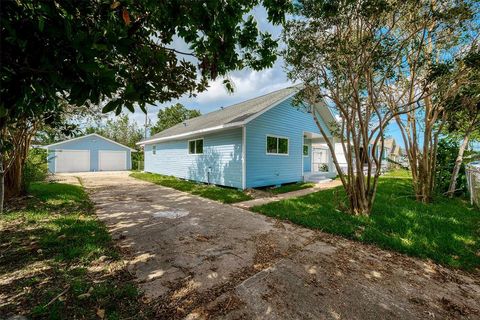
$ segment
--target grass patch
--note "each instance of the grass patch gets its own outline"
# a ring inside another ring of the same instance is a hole
[[[150,182],[167,187],[186,192],[206,198],[228,204],[233,203],[250,200],[253,198],[242,191],[236,189],[198,183],[181,179],[174,177],[151,173],[143,173],[135,172],[130,174],[132,177]]]
[[[345,201],[345,195],[342,187],[321,191],[297,198],[284,200],[255,207],[251,210],[273,217],[289,220],[297,224],[368,243],[376,244],[381,247],[423,258],[428,258],[447,266],[469,270],[473,270],[480,266],[480,211],[471,206],[466,199],[438,197],[432,204],[423,204],[414,200],[411,184],[411,180],[408,174],[404,172],[394,172],[380,178],[378,190],[372,214],[368,217],[357,217],[338,211],[339,203]]]
[[[273,188],[266,190],[276,195],[295,191],[311,188],[315,186],[315,184],[314,183],[302,182],[297,182],[299,183],[286,184],[279,187]]]
[[[105,319],[136,318],[148,318],[149,308],[140,302],[141,295],[134,284],[132,276],[125,270],[117,252],[113,246],[112,240],[104,224],[98,221],[93,213],[93,207],[82,187],[65,184],[43,183],[32,183],[29,190],[30,196],[10,205],[17,207],[8,210],[0,219],[0,249],[1,253],[0,274],[0,294],[5,297],[5,303],[0,306],[0,314],[7,316],[18,314],[31,318],[66,319],[98,319],[98,314],[105,313]]]

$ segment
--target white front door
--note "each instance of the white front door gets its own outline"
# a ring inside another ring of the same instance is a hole
[[[90,154],[89,150],[56,150],[55,155],[56,155],[55,162],[55,173],[70,172],[81,172],[90,171]]]
[[[315,147],[312,151],[312,171],[315,172],[328,172],[329,170],[328,166],[329,164],[329,152],[328,148],[324,148]]]
[[[127,170],[127,151],[115,151],[99,150],[99,171],[118,171]]]

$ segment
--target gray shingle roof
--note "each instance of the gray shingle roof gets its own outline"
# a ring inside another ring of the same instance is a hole
[[[222,126],[232,126],[237,123],[240,124],[244,121],[260,113],[269,107],[284,100],[291,95],[298,91],[299,87],[294,85],[293,87],[289,87],[260,96],[216,111],[211,112],[176,125],[152,136],[142,142],[147,142],[151,140],[166,138],[174,136],[187,134],[191,132]]]

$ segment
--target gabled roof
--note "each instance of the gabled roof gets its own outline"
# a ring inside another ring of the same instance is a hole
[[[98,137],[107,141],[123,147],[128,149],[133,152],[137,152],[138,151],[129,147],[107,138],[100,135],[96,133],[91,133],[93,134],[89,134],[82,136],[66,140],[59,142],[54,143],[46,146],[43,146],[43,148],[48,149],[54,146],[59,146],[59,145],[73,141],[82,139],[90,136],[94,136]]]
[[[231,128],[240,127],[246,124],[283,101],[295,95],[301,87],[297,86],[293,86],[279,90],[236,104],[203,115],[198,117],[187,120],[183,122],[156,134],[138,143],[142,145],[159,141],[169,140],[209,132],[219,131]],[[332,114],[332,121],[334,119]]]

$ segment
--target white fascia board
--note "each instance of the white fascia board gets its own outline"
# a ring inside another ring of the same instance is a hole
[[[196,135],[206,133],[225,130],[240,127],[242,126],[242,122],[239,122],[235,123],[224,125],[217,126],[189,132],[184,133],[165,137],[156,138],[148,140],[142,141],[135,144],[139,145],[144,145],[153,143],[166,141],[173,140],[181,138],[185,138]]]

